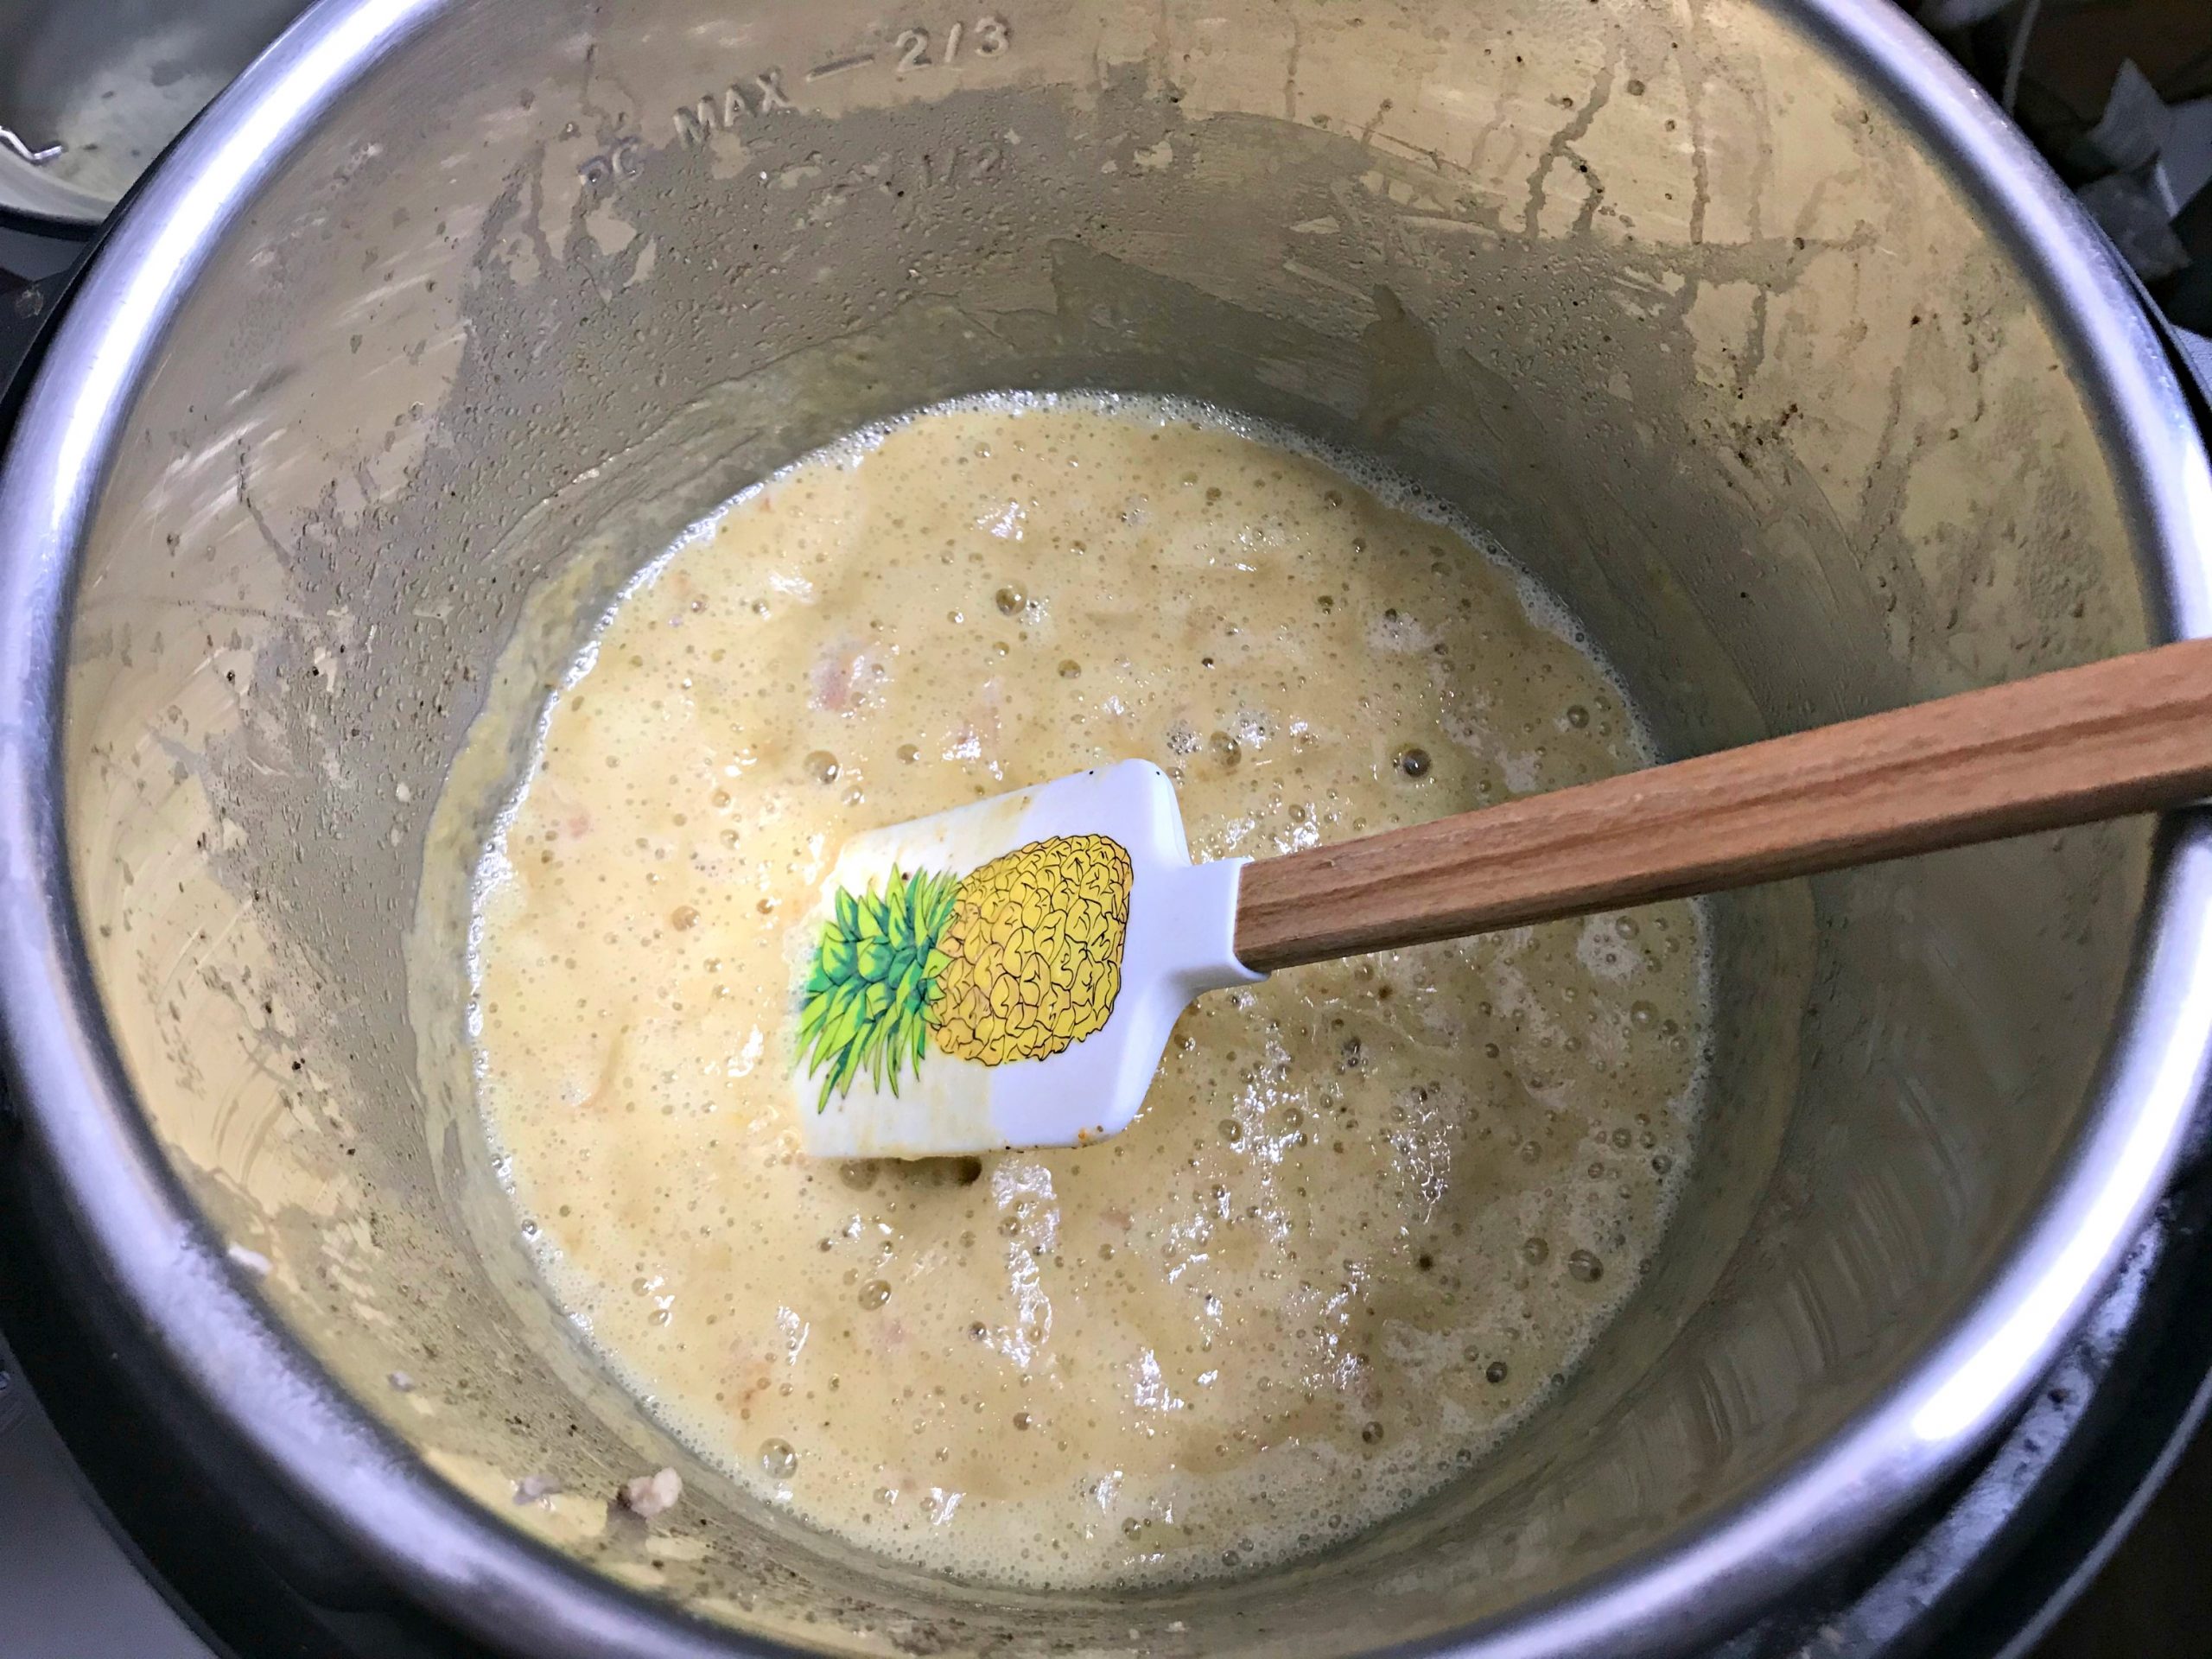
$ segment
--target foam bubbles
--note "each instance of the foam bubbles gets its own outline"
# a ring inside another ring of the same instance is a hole
[[[1139,1123],[1102,1146],[930,1165],[817,1166],[799,1154],[785,1096],[792,944],[785,935],[845,835],[1103,760],[1143,755],[1173,769],[1198,855],[1268,855],[1613,772],[1649,757],[1632,708],[1565,613],[1490,540],[1402,481],[1268,428],[1186,403],[1027,393],[969,400],[858,433],[749,489],[639,571],[545,705],[529,766],[476,874],[471,1022],[480,1096],[518,1218],[570,1320],[644,1403],[747,1490],[811,1525],[930,1571],[1031,1587],[1167,1582],[1251,1572],[1357,1533],[1471,1466],[1535,1410],[1634,1287],[1686,1171],[1703,1088],[1704,926],[1693,906],[1661,906],[1637,934],[1611,917],[1300,969],[1189,1011]]]

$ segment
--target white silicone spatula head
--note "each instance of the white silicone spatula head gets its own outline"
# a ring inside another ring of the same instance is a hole
[[[817,1156],[908,1158],[1084,1142],[1120,1131],[1138,1112],[1181,1008],[1200,991],[1260,979],[1236,959],[1233,939],[1241,860],[1192,866],[1172,783],[1156,766],[1128,760],[856,837],[842,850],[813,906],[791,934],[801,1004],[792,1096],[807,1151]]]

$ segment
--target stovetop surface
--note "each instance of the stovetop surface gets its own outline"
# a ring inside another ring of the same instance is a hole
[[[0,1653],[10,1659],[92,1659],[92,1656],[129,1656],[130,1659],[212,1659],[215,1650],[194,1632],[101,1516],[63,1443],[0,1349]]]

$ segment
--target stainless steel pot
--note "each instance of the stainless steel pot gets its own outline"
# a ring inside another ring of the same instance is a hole
[[[543,1302],[493,1188],[461,1058],[453,893],[520,729],[456,756],[492,683],[550,672],[627,570],[739,486],[856,423],[986,387],[1110,386],[1205,396],[1369,451],[1462,506],[1577,609],[1676,752],[1705,748],[2075,661],[2212,625],[2212,478],[2175,384],[2110,258],[2015,134],[1900,18],[1847,0],[1074,3],[967,13],[559,0],[325,0],[221,98],[129,210],[53,342],[0,481],[0,1000],[31,1139],[87,1280],[139,1326],[157,1394],[245,1454],[232,1472],[300,1507],[330,1554],[515,1652],[677,1654],[763,1648],[1344,1653],[1397,1643],[1494,1656],[1676,1651],[1783,1596],[1930,1490],[2018,1402],[2161,1186],[2212,1048],[2212,838],[2199,816],[2046,837],[1738,896],[1718,906],[1716,1100],[1685,1210],[1630,1309],[1544,1416],[1463,1482],[1349,1548],[1268,1577],[1130,1598],[1045,1598],[938,1582],[859,1557],[751,1504],[607,1381]],[[684,1505],[651,1534],[605,1509],[619,1480],[666,1462],[685,1475]],[[512,1483],[536,1474],[565,1494],[518,1507]]]

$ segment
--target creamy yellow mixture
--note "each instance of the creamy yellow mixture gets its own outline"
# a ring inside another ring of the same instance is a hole
[[[794,1049],[783,935],[850,833],[1126,756],[1154,759],[1176,779],[1196,856],[1267,855],[1603,776],[1647,760],[1632,712],[1563,617],[1488,548],[1313,458],[1183,406],[1058,397],[951,406],[821,454],[740,498],[639,580],[550,708],[537,753],[478,884],[475,1034],[481,1103],[551,1287],[609,1360],[672,1426],[765,1498],[843,1538],[954,1575],[1038,1587],[1198,1578],[1277,1561],[1380,1521],[1472,1462],[1560,1379],[1631,1287],[1656,1240],[1693,1137],[1706,1011],[1699,912],[1681,903],[1288,972],[1252,989],[1205,996],[1185,1015],[1135,1127],[1101,1146],[912,1165],[813,1163],[799,1154],[784,1078]]]

